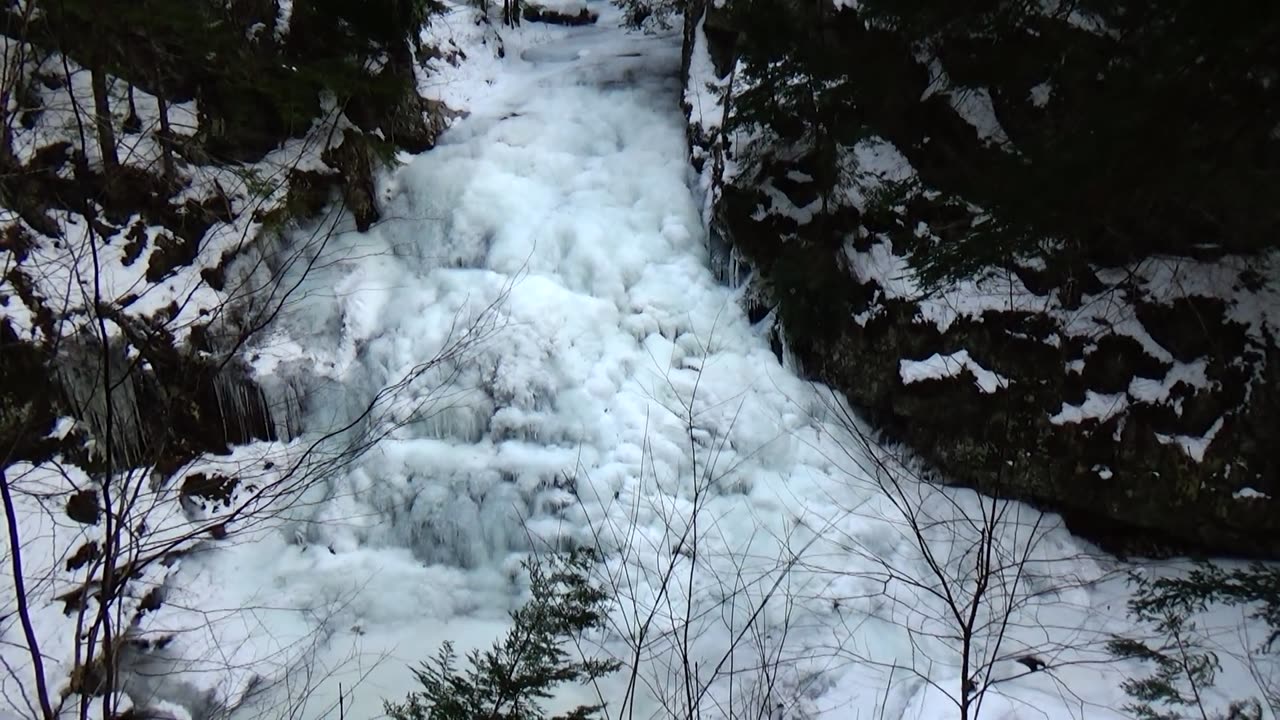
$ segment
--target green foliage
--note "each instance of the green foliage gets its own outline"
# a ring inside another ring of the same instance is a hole
[[[280,183],[276,180],[264,178],[262,172],[257,168],[249,166],[232,166],[231,170],[245,183],[246,190],[254,200],[262,200],[270,197],[279,187]]]
[[[958,232],[954,238],[916,248],[911,257],[911,263],[917,279],[924,288],[935,288],[951,281],[974,277],[991,268],[1006,266],[1011,262],[1040,254],[1044,238],[1028,227],[998,216],[986,216],[976,220]]]
[[[530,577],[531,600],[512,614],[513,627],[504,638],[485,651],[474,651],[467,656],[469,667],[460,670],[452,644],[446,642],[433,660],[414,671],[423,689],[410,694],[403,703],[384,703],[387,714],[395,720],[540,720],[546,716],[539,703],[550,697],[554,687],[567,682],[588,683],[619,668],[618,661],[589,659],[575,660],[563,646],[586,631],[603,626],[609,596],[590,582],[588,575],[596,557],[590,549],[580,549],[561,555],[523,564]],[[581,706],[558,718],[580,720],[596,717],[603,706]]]
[[[1256,678],[1266,677],[1260,666],[1264,656],[1273,652],[1280,633],[1280,568],[1260,564],[1229,570],[1205,563],[1183,577],[1149,579],[1134,575],[1135,594],[1129,603],[1130,617],[1153,626],[1156,640],[1142,640],[1118,635],[1107,646],[1115,657],[1144,661],[1154,667],[1151,675],[1126,681],[1123,687],[1132,700],[1124,709],[1145,720],[1180,720],[1188,716],[1228,720],[1261,720],[1264,702],[1274,713],[1280,704],[1276,686],[1260,680],[1262,699],[1252,698],[1232,701],[1224,711],[1214,711],[1206,697],[1206,691],[1213,687],[1222,668],[1218,655],[1209,646],[1207,636],[1193,618],[1216,604],[1249,607],[1249,617],[1267,623],[1268,637],[1251,650],[1249,661]]]
[[[1224,569],[1215,565],[1203,563],[1183,577],[1163,578],[1138,584],[1140,591],[1134,598],[1132,609],[1139,617],[1152,616],[1171,611],[1183,614],[1205,611],[1211,604],[1245,605],[1252,607],[1250,617],[1266,623],[1272,632],[1261,648],[1271,652],[1280,638],[1280,567],[1257,563],[1245,568]]]
[[[730,120],[731,128],[759,124],[786,138],[798,137],[808,129],[818,133],[831,133],[840,125],[857,124],[853,91],[843,56],[838,47],[813,38],[812,18],[799,14],[784,0],[739,0],[730,5],[731,24],[742,29],[738,47],[740,65],[739,79],[742,90],[735,96]]]

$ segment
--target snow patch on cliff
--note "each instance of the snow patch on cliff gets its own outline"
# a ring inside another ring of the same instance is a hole
[[[966,349],[947,355],[935,354],[921,361],[899,360],[899,375],[904,385],[924,381],[958,376],[967,371],[974,377],[975,384],[981,392],[989,394],[1008,387],[1009,380],[983,367],[971,358]]]

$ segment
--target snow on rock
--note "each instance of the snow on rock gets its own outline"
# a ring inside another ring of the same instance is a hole
[[[906,257],[894,253],[891,242],[886,241],[873,244],[867,252],[858,251],[851,245],[846,245],[845,252],[853,272],[861,283],[876,282],[886,298],[915,298],[921,295],[915,274]]]
[[[1145,259],[1132,267],[1099,271],[1099,278],[1106,282],[1117,282],[1130,278],[1136,279],[1143,294],[1153,302],[1169,303],[1179,299],[1200,297],[1220,299],[1225,302],[1227,319],[1243,324],[1252,339],[1261,343],[1280,333],[1280,251],[1272,250],[1253,257],[1229,256],[1209,261],[1199,261],[1188,258],[1157,256]]]
[[[1203,461],[1205,452],[1224,423],[1223,418],[1218,418],[1202,436],[1172,435],[1156,433],[1157,440],[1163,444],[1171,444],[1176,445],[1192,459],[1198,462]]]
[[[288,189],[284,177],[292,170],[328,170],[320,158],[331,128],[316,126],[308,136],[291,140],[256,163],[233,167],[203,166],[180,163],[177,170],[183,189],[169,201],[175,209],[187,203],[201,205],[216,197],[231,218],[215,222],[189,251],[170,229],[149,223],[139,214],[113,225],[100,219],[92,229],[81,215],[52,205],[46,213],[53,231],[33,228],[15,214],[4,210],[0,223],[32,237],[31,247],[22,260],[8,249],[0,250],[0,267],[6,270],[0,289],[0,318],[6,318],[26,339],[41,340],[41,330],[34,325],[35,309],[27,306],[28,301],[53,312],[54,331],[64,338],[85,329],[91,307],[100,303],[117,306],[126,318],[162,321],[177,341],[182,342],[193,328],[208,321],[240,288],[212,289],[203,274],[218,268],[226,256],[247,247],[263,228],[259,218],[282,205]],[[22,163],[62,141],[78,146],[79,128],[73,100],[81,107],[93,107],[89,73],[67,59],[69,82],[51,88],[40,82],[32,85],[44,108],[32,126],[14,125],[13,140],[15,155]],[[121,165],[153,172],[161,163],[159,100],[139,88],[132,88],[132,102],[140,122],[139,132],[116,134]],[[167,105],[171,133],[192,136],[198,131],[198,109],[194,101]],[[120,112],[131,104],[128,85],[108,77],[112,106]],[[30,283],[31,298],[20,298],[11,284],[10,269]],[[102,164],[98,143],[88,143],[86,150],[91,164]],[[60,55],[40,60],[64,73]],[[109,322],[109,332],[118,333],[118,326]]]
[[[1180,384],[1197,389],[1210,389],[1216,387],[1218,383],[1209,380],[1206,373],[1208,362],[1202,358],[1190,363],[1174,362],[1171,368],[1162,379],[1157,380],[1148,378],[1134,377],[1131,381],[1127,392],[1133,400],[1150,404],[1168,403],[1173,388]],[[1175,409],[1181,414],[1180,404]]]
[[[722,127],[726,114],[725,99],[728,80],[718,77],[710,54],[709,45],[705,32],[705,16],[698,23],[690,59],[689,80],[684,91],[684,101],[688,109],[690,123],[701,128],[705,132],[711,132]]]
[[[588,9],[586,2],[582,0],[529,0],[522,4],[522,11],[525,19],[531,21],[573,25],[594,23],[598,18],[598,14]]]
[[[1047,106],[1052,96],[1052,85],[1046,81],[1038,84],[1032,87],[1029,92],[1029,99],[1034,106],[1038,108],[1043,108]]]
[[[42,464],[19,462],[5,468],[5,479],[14,501],[18,536],[24,540],[21,549],[27,603],[51,695],[69,694],[69,705],[74,705],[76,696],[69,691],[69,674],[86,645],[76,649],[78,615],[75,598],[82,588],[102,582],[102,566],[89,551],[107,543],[97,479],[58,456]],[[177,488],[152,485],[148,470],[118,471],[116,486],[130,489],[132,502],[112,505],[112,512],[129,519],[132,527],[147,528],[141,540],[134,542],[132,532],[124,541],[133,573],[112,609],[128,621],[140,616],[152,590],[163,587],[179,570],[172,557],[193,551],[203,538],[192,536],[199,523],[187,513]],[[0,656],[7,670],[0,678],[0,698],[21,699],[31,672],[31,657],[24,640],[18,641],[14,603],[16,592],[11,572],[0,573],[0,630],[3,634]],[[133,702],[127,691],[122,698],[122,711]],[[9,531],[7,521],[0,520],[6,539]],[[6,564],[11,550],[6,541],[4,552]],[[249,450],[241,448],[235,455],[243,458]]]
[[[1074,27],[1096,35],[1114,38],[1119,36],[1119,32],[1108,26],[1103,19],[1088,10],[1072,6],[1067,18],[1067,22]]]
[[[1264,500],[1269,500],[1270,496],[1264,493],[1258,491],[1250,487],[1246,487],[1239,490],[1233,494],[1233,498],[1239,500],[1251,500],[1255,499]]]
[[[1104,422],[1128,409],[1128,397],[1123,394],[1101,394],[1090,390],[1086,392],[1086,400],[1080,405],[1063,404],[1059,412],[1050,417],[1050,422],[1056,425],[1072,423],[1081,423],[1087,420]]]
[[[899,360],[899,374],[904,385],[923,381],[957,376],[967,371],[973,375],[975,384],[981,392],[989,394],[1008,387],[1009,380],[983,367],[971,358],[967,350],[961,350],[948,355],[935,354],[922,361]]]
[[[926,53],[917,53],[917,60],[927,67],[929,74],[929,84],[919,100],[923,101],[937,94],[942,94],[947,98],[953,110],[975,130],[979,138],[984,142],[1010,152],[1014,151],[1009,139],[998,119],[989,92],[986,88],[975,88],[954,86],[938,58],[930,56]]]
[[[771,202],[768,214],[779,215],[792,219],[800,226],[807,225],[822,209],[822,198],[816,198],[804,206],[797,206],[786,193],[774,186],[772,182],[766,182],[759,188]]]
[[[1105,408],[1086,401],[1091,411],[1064,403],[1062,410],[1054,415],[1056,425],[1090,418],[1104,419],[1126,411],[1131,403],[1170,405],[1180,417],[1185,392],[1221,392],[1221,381],[1210,379],[1210,357],[1182,361],[1156,339],[1139,318],[1138,305],[1169,306],[1176,302],[1206,300],[1222,303],[1224,321],[1241,325],[1251,348],[1269,348],[1274,337],[1280,336],[1280,252],[1275,251],[1253,258],[1230,256],[1211,261],[1161,257],[1148,258],[1129,267],[1097,269],[1102,290],[1082,297],[1079,308],[1063,307],[1056,296],[1031,292],[1018,274],[999,268],[925,292],[916,280],[909,258],[887,238],[876,237],[859,249],[847,242],[844,252],[851,274],[862,284],[874,283],[880,289],[870,307],[855,314],[854,321],[863,326],[880,315],[885,302],[899,300],[913,304],[916,322],[931,323],[944,334],[961,318],[980,321],[985,313],[1028,313],[1048,319],[1056,330],[1041,342],[1061,348],[1064,338],[1085,342],[1085,358],[1068,360],[1064,365],[1067,371],[1082,372],[1097,346],[1091,339],[1112,335],[1133,339],[1147,356],[1168,368],[1161,378],[1131,377],[1122,402],[1106,395]],[[1166,435],[1162,442],[1181,446],[1189,456],[1199,460],[1212,440],[1212,434],[1200,438]],[[1249,382],[1258,383],[1266,353],[1256,352]]]
[[[851,177],[852,181],[841,186],[847,201],[860,211],[865,211],[872,196],[877,192],[891,185],[910,181],[916,177],[915,171],[908,160],[893,144],[881,137],[877,136],[860,140],[850,148],[841,146],[839,163],[845,175]]]
[[[960,88],[949,91],[948,95],[953,107],[959,115],[975,128],[980,139],[1004,148],[1008,146],[1009,140],[997,118],[989,92],[986,88]]]
[[[293,7],[293,0],[276,0],[278,10],[274,30],[274,34],[277,40],[283,40],[288,34],[290,29]]]

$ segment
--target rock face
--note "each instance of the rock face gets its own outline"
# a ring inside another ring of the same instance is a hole
[[[726,243],[726,280],[737,281],[749,267],[757,318],[776,308],[777,334],[810,377],[838,389],[888,436],[906,443],[938,469],[943,479],[1060,512],[1073,530],[1120,553],[1206,552],[1280,558],[1280,456],[1267,446],[1280,424],[1280,255],[1163,256],[1013,261],[928,288],[919,284],[907,259],[944,245],[950,234],[991,221],[980,209],[933,188],[954,189],[952,164],[1006,162],[979,125],[961,118],[955,105],[930,92],[929,60],[852,20],[836,33],[847,48],[852,83],[864,82],[858,107],[874,132],[837,140],[841,184],[823,187],[820,156],[797,137],[756,132],[750,149],[723,132],[724,106],[741,92],[733,84],[738,30],[725,15],[711,8],[690,13],[686,30],[686,93],[693,161],[709,194],[708,217],[714,242]],[[708,96],[718,97],[721,105],[709,113]]]
[[[289,226],[316,216],[339,197],[361,231],[380,219],[374,178],[401,152],[428,151],[454,116],[444,104],[420,95],[419,82],[433,51],[417,44],[422,19],[370,12],[379,22],[357,28],[313,1],[283,4],[270,0],[239,0],[230,4],[187,2],[160,17],[143,18],[130,3],[71,3],[51,9],[20,41],[34,59],[19,69],[27,108],[0,140],[0,204],[13,211],[0,225],[0,439],[8,446],[7,462],[40,462],[60,453],[96,470],[103,460],[84,451],[85,440],[110,438],[110,459],[118,465],[151,464],[168,473],[196,456],[259,440],[287,439],[292,433],[289,402],[272,404],[240,352],[247,337],[263,328],[259,313],[271,314],[271,290],[258,297],[227,273],[240,257],[268,255]],[[71,107],[71,84],[58,72],[79,73],[81,62],[99,64],[108,91],[97,97],[120,123],[113,137],[128,139],[112,167],[94,158],[105,154],[58,108]],[[60,417],[79,420],[77,429],[50,435]],[[323,107],[328,96],[340,97],[341,116]],[[352,47],[376,56],[377,63],[362,64]],[[223,19],[216,28],[207,27],[209,12]],[[272,273],[288,263],[261,262]],[[420,4],[387,2],[407,11]],[[132,34],[111,32],[116,25],[127,26]]]
[[[593,24],[597,21],[599,15],[583,6],[573,3],[566,4],[562,7],[533,2],[524,2],[522,6],[522,14],[525,21],[568,26],[577,26]]]

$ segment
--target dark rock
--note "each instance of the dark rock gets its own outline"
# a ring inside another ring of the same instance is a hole
[[[154,283],[158,282],[179,267],[190,265],[197,258],[199,251],[199,241],[192,241],[167,234],[159,234],[155,240],[155,247],[148,261],[148,266],[145,276],[148,282]]]
[[[1245,347],[1244,328],[1226,320],[1224,302],[1217,298],[1190,296],[1176,299],[1167,305],[1145,302],[1137,304],[1137,317],[1153,338],[1180,362],[1190,362],[1207,355],[1225,357],[1239,355]]]
[[[92,490],[80,490],[69,496],[65,509],[67,515],[72,519],[83,524],[92,525],[98,524],[101,513],[96,492]]]
[[[1142,345],[1132,338],[1120,335],[1107,335],[1098,340],[1095,348],[1086,358],[1082,378],[1086,387],[1100,393],[1108,394],[1125,393],[1134,377],[1157,379],[1163,378],[1169,367],[1146,353]]]
[[[458,114],[441,102],[423,97],[419,94],[411,56],[404,53],[393,53],[375,81],[380,91],[356,95],[346,104],[346,114],[356,126],[370,136],[377,131],[392,147],[414,153],[424,152],[432,148],[441,134]]]
[[[238,480],[220,475],[193,474],[186,477],[180,491],[183,498],[188,501],[206,507],[217,505],[229,507],[235,490],[239,484]]]
[[[130,229],[126,236],[127,241],[124,248],[124,255],[122,259],[122,264],[127,267],[136,262],[146,248],[147,242],[147,238],[146,225],[141,221],[137,221]]]
[[[342,179],[342,195],[344,203],[356,222],[359,231],[367,231],[380,217],[374,183],[374,171],[380,164],[374,145],[376,140],[368,135],[348,128],[343,134],[343,141],[340,146],[326,150],[322,156],[327,165],[337,169]]]
[[[763,170],[719,188],[710,228],[754,269],[757,284],[747,292],[753,319],[766,307],[775,309],[791,352],[808,375],[843,392],[887,437],[909,446],[946,479],[992,494],[1019,499],[1062,514],[1072,529],[1120,553],[1210,552],[1280,557],[1280,515],[1266,496],[1280,499],[1280,456],[1269,449],[1274,428],[1280,427],[1280,354],[1273,338],[1264,346],[1227,318],[1223,302],[1193,296],[1163,305],[1148,299],[1133,278],[1110,285],[1096,268],[1126,266],[1144,246],[1143,227],[1117,193],[1081,187],[1081,199],[1112,214],[1103,219],[1077,212],[1088,241],[1070,241],[1045,265],[1006,264],[1031,292],[1062,309],[1090,313],[1128,304],[1147,333],[1178,362],[1205,360],[1209,388],[1176,383],[1165,398],[1149,404],[1128,396],[1126,408],[1107,419],[1058,424],[1049,421],[1065,404],[1079,406],[1092,393],[1126,395],[1135,377],[1163,381],[1172,367],[1157,348],[1149,350],[1126,329],[1075,335],[1048,313],[986,311],[980,318],[960,317],[943,330],[920,318],[915,302],[887,297],[876,281],[858,282],[843,253],[848,245],[864,253],[886,240],[898,252],[934,252],[973,227],[973,206],[995,208],[1011,188],[1042,198],[1047,188],[1018,185],[1020,157],[983,144],[940,93],[921,103],[929,72],[897,35],[865,26],[849,12],[823,16],[822,29],[834,32],[857,114],[852,126],[871,128],[908,156],[922,186],[944,191],[930,198],[918,193],[869,205],[862,214],[838,220],[823,213],[802,227],[772,211],[767,182],[798,205],[822,196],[823,185],[801,181],[815,175],[783,127],[774,145],[756,157]],[[978,40],[942,48],[952,82],[990,89],[998,116],[1012,138],[1044,137],[1047,114],[1026,100],[1051,58],[1043,53],[1063,31],[1054,24],[1041,29],[1043,37],[1009,50]],[[1010,380],[1009,387],[988,395],[977,390],[972,374],[902,385],[897,363],[962,349],[981,366]],[[686,17],[685,78],[694,29],[701,21],[722,77],[734,66],[738,30],[731,15],[694,1]],[[706,173],[721,161],[717,136],[693,127],[689,135]],[[1192,459],[1176,437],[1200,438],[1216,430],[1201,460]],[[1181,247],[1201,230],[1188,227],[1150,234]],[[1075,81],[1087,86],[1091,78],[1067,78],[1054,88],[1053,103],[1067,102]],[[1104,42],[1083,38],[1076,51],[1102,56]],[[1009,53],[1043,60],[1019,64],[1001,60]],[[913,238],[920,223],[930,230],[924,239]],[[1241,278],[1241,285],[1261,285],[1259,277]],[[775,353],[784,353],[774,333]],[[1244,487],[1257,492],[1234,497]]]
[[[593,24],[598,20],[598,14],[583,7],[578,13],[569,14],[529,2],[523,4],[523,17],[526,21],[568,26],[577,26]]]
[[[100,545],[95,541],[87,541],[82,545],[66,560],[65,565],[66,571],[71,572],[77,570],[94,561],[100,556]]]

